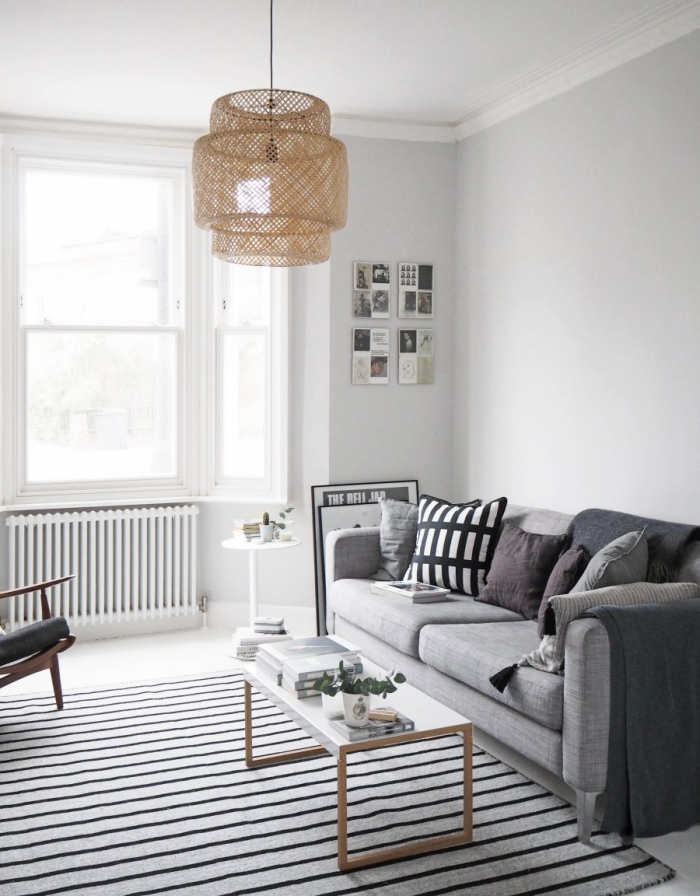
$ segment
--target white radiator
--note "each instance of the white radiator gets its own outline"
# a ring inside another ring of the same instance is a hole
[[[53,614],[65,616],[72,625],[109,623],[169,616],[191,615],[197,611],[196,588],[196,505],[74,512],[13,515],[8,518],[9,589],[74,573],[77,578],[48,590]],[[26,595],[6,600],[10,630],[41,618],[38,595]]]

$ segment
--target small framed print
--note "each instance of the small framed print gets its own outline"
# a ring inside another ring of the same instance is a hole
[[[388,318],[390,314],[390,264],[383,262],[354,262],[353,267],[353,291],[352,308],[353,318]]]
[[[398,381],[400,385],[432,384],[434,380],[434,329],[408,328],[398,330],[399,355]]]
[[[356,262],[354,265],[354,269],[353,288],[356,290],[367,290],[371,289],[372,279],[372,263],[368,262]]]
[[[390,264],[383,262],[355,262],[353,268],[353,289],[358,290],[367,290],[384,287],[388,288],[390,285]]]
[[[353,290],[353,317],[358,318],[370,318],[372,314],[371,291],[367,289],[362,290]]]
[[[353,328],[352,355],[352,384],[363,385],[384,385],[389,383],[389,330],[382,328]]]
[[[373,289],[371,295],[371,316],[374,318],[388,318],[390,315],[389,300],[389,289]]]
[[[416,310],[418,318],[433,318],[433,294],[432,290],[418,290],[417,295],[417,306]]]
[[[413,262],[399,262],[397,267],[398,283],[398,317],[403,318],[434,318],[433,265]]]

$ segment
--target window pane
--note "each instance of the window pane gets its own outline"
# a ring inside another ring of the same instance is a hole
[[[25,264],[23,293],[24,321],[31,324],[119,324],[124,325],[167,324],[171,322],[171,246],[173,195],[172,183],[158,178],[111,175],[98,173],[30,169],[25,172]]]
[[[228,278],[226,325],[231,326],[265,326],[269,324],[271,287],[271,273],[270,268],[227,264],[225,273]]]
[[[222,353],[221,364],[220,476],[226,479],[263,479],[266,471],[267,338],[264,333],[239,333],[223,333],[220,344]]]
[[[117,480],[174,477],[177,471],[177,337],[172,333],[46,332],[27,331],[27,481],[31,483],[113,479]]]

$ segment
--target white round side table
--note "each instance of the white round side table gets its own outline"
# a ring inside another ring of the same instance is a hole
[[[295,547],[302,543],[300,538],[292,538],[286,541],[276,540],[269,542],[263,542],[259,539],[252,539],[248,541],[242,538],[232,538],[222,541],[222,547],[239,551],[247,551],[249,555],[249,604],[250,626],[253,626],[255,618],[258,614],[258,574],[257,561],[260,553],[275,550]]]

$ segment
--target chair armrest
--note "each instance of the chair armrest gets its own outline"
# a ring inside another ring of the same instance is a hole
[[[46,594],[46,589],[65,582],[75,578],[75,574],[70,574],[59,578],[16,588],[0,592],[0,599],[13,597],[32,593],[37,591],[41,592],[40,598],[42,611],[42,620],[53,618],[48,602]]]

